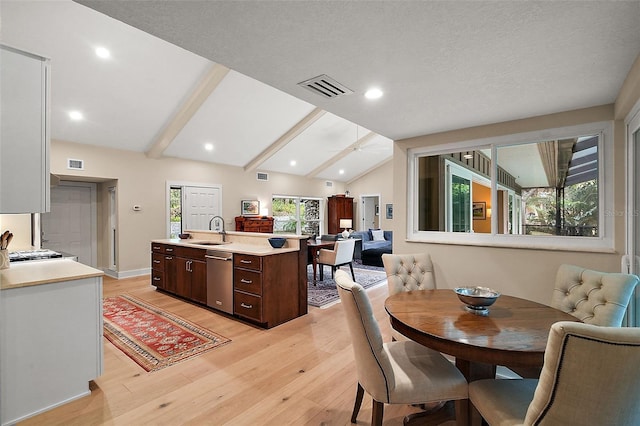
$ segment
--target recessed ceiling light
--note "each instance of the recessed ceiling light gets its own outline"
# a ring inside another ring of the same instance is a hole
[[[69,117],[73,120],[78,121],[83,119],[84,118],[82,113],[79,111],[70,111],[69,113]]]
[[[95,49],[95,54],[99,57],[105,59],[109,58],[110,56],[110,51],[107,49],[103,47],[99,47]]]
[[[383,96],[383,92],[380,89],[376,88],[371,88],[365,92],[365,97],[368,99],[377,99]]]
[[[295,166],[297,164],[296,160],[291,160],[290,162],[290,166]]]
[[[339,171],[339,175],[340,173],[341,175],[345,173],[344,169],[340,169]]]
[[[214,149],[214,145],[211,143],[206,143],[204,146],[205,150],[209,151],[213,151]]]

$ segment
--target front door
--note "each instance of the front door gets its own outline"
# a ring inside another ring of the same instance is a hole
[[[221,215],[220,196],[220,189],[213,187],[201,187],[185,186],[183,192],[184,196],[183,200],[184,212],[183,216],[184,224],[184,229],[191,230],[205,230],[209,229],[209,222],[212,217],[217,215]]]

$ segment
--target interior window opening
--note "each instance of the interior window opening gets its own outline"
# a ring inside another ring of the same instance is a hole
[[[414,185],[415,197],[412,223],[416,232],[433,232],[550,237],[602,237],[602,223],[601,204],[604,199],[601,186],[601,155],[599,148],[603,133],[587,133],[579,136],[557,138],[531,142],[511,140],[505,137],[500,142],[452,152],[441,151],[437,154],[415,153]]]

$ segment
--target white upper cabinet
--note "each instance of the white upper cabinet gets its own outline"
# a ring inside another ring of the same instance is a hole
[[[50,72],[48,59],[0,44],[0,209],[0,213],[24,213],[47,212],[50,207],[49,154],[50,147],[49,134],[49,110]]]

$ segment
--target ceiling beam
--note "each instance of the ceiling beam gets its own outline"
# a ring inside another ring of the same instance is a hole
[[[146,152],[146,156],[150,158],[160,158],[165,151],[179,133],[223,80],[229,71],[225,66],[215,63],[209,69],[199,81],[197,85],[193,91],[157,137]]]
[[[324,115],[327,112],[317,107],[306,116],[292,127],[282,136],[244,166],[244,171],[251,171],[256,169],[285,146],[306,129]]]
[[[326,161],[319,166],[314,169],[305,176],[308,178],[313,178],[321,172],[331,166],[337,161],[349,154],[353,152],[357,148],[365,146],[376,134],[372,132],[369,132],[355,142],[336,154]]]

